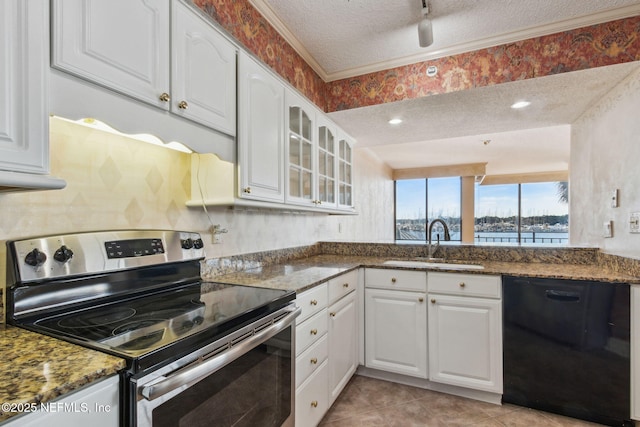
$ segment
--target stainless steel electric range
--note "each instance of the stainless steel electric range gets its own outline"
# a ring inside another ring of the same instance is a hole
[[[294,425],[294,321],[299,312],[294,303],[295,293],[289,291],[207,282],[200,279],[200,263],[204,258],[203,242],[197,233],[157,230],[120,230],[32,238],[8,242],[7,261],[7,307],[8,323],[121,357],[127,361],[127,368],[121,375],[121,426],[271,426]]]

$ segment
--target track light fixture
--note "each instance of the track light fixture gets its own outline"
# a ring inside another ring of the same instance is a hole
[[[433,42],[433,37],[432,22],[428,17],[429,9],[428,5],[427,0],[421,0],[422,4],[422,11],[423,19],[419,22],[418,26],[419,44],[422,47],[426,47],[430,46]]]

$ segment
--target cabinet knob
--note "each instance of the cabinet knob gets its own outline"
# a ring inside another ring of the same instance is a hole
[[[310,303],[310,304],[315,306],[318,303],[317,300],[313,299],[315,300],[311,300]]]
[[[188,103],[185,101],[180,101],[178,105],[178,108],[184,110],[188,109]]]
[[[318,333],[317,329],[313,329],[309,332],[313,335],[317,335],[317,331]]]
[[[317,364],[317,358],[312,358],[310,361],[311,364]]]
[[[348,283],[344,283],[343,286],[344,288],[348,288],[349,286],[349,284]]]
[[[395,284],[397,280],[395,277],[392,277],[391,280],[391,282]]]
[[[311,404],[312,407],[316,408],[318,405],[318,401],[312,401]]]
[[[465,283],[464,282],[460,282],[459,285],[459,287],[463,288],[465,287]]]
[[[432,300],[431,298],[431,303],[436,303],[436,299],[434,297]]]
[[[249,187],[247,187],[242,190],[245,193],[250,194],[251,192],[251,188]]]
[[[424,298],[420,297],[419,299],[418,297],[418,300],[421,304],[424,300]]]
[[[169,102],[170,100],[171,99],[169,94],[165,92],[166,93],[162,93],[159,97],[159,100],[163,102]]]
[[[335,317],[336,315],[336,313],[335,312],[331,312],[330,315],[331,317]]]

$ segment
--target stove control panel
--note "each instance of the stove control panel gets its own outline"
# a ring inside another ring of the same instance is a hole
[[[147,256],[151,255],[162,254],[165,252],[163,244],[161,239],[134,239],[130,240],[109,241],[104,243],[108,259],[117,258],[121,258]]]
[[[205,256],[202,239],[199,233],[161,230],[121,230],[72,234],[13,241],[9,242],[8,263],[17,267],[17,282],[29,282],[61,277],[100,273],[175,262],[201,260]]]

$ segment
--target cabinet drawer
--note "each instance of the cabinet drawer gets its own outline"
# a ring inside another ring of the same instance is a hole
[[[438,293],[456,295],[461,295],[492,298],[501,298],[501,276],[450,273],[430,272],[427,274],[428,280],[428,289],[429,293]]]
[[[312,373],[316,371],[327,358],[328,354],[328,339],[326,334],[318,340],[318,341],[303,352],[296,358],[296,369],[295,373],[296,379],[296,388],[300,386]]]
[[[300,323],[321,310],[327,307],[327,284],[323,284],[297,295],[296,300],[297,305],[302,309],[301,313],[297,321]]]
[[[328,283],[329,305],[333,303],[338,300],[345,295],[355,290],[357,286],[358,276],[358,270],[353,271],[332,279]]]
[[[295,427],[316,427],[328,409],[328,361],[325,361],[302,385],[298,390],[296,394],[295,409]]]
[[[365,286],[369,288],[376,288],[400,290],[426,292],[427,288],[427,273],[423,271],[391,270],[393,269],[365,269]]]
[[[328,317],[327,310],[326,308],[304,322],[296,324],[296,355],[298,355],[326,333],[328,329]]]

